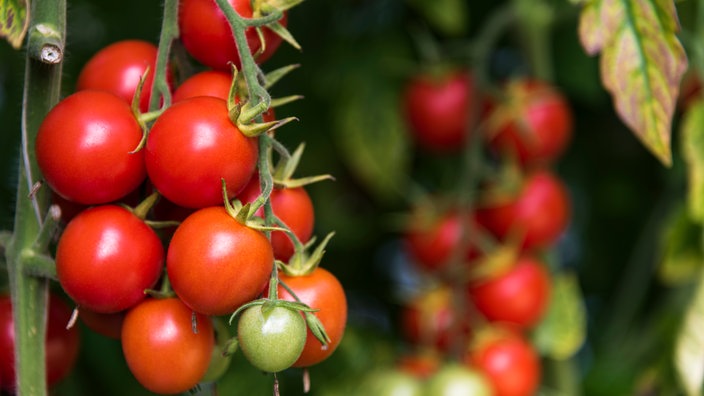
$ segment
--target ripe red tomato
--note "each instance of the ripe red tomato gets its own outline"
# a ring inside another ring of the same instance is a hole
[[[78,356],[80,340],[80,332],[76,326],[66,330],[66,326],[71,316],[72,310],[59,296],[50,293],[47,320],[47,328],[45,348],[45,358],[47,374],[47,383],[50,387],[67,377],[73,368]],[[0,300],[0,381],[2,388],[11,392],[15,386],[15,366],[14,358],[15,336],[14,322],[12,314],[12,305],[9,295],[1,295]]]
[[[456,307],[452,299],[451,290],[447,287],[441,287],[420,293],[401,309],[401,330],[406,340],[413,344],[432,347],[444,351],[449,350],[461,338],[466,336],[470,331],[468,318],[464,315],[459,315]]]
[[[563,183],[548,170],[538,170],[527,176],[520,191],[515,197],[511,197],[505,202],[497,202],[496,204],[480,208],[476,212],[476,218],[478,222],[500,239],[504,240],[511,236],[517,236],[522,243],[522,247],[525,252],[534,249],[544,248],[554,243],[567,227],[570,215],[571,206],[568,194]]]
[[[82,212],[69,223],[62,234],[57,247],[56,264],[58,279],[66,293],[80,306],[101,313],[111,313],[124,310],[134,305],[145,297],[144,291],[154,285],[160,277],[164,259],[164,249],[155,232],[140,219],[125,208],[115,205],[105,205],[90,208]]]
[[[539,385],[541,374],[541,366],[539,358],[532,345],[519,334],[506,331],[481,341],[465,358],[465,363],[481,371],[488,379],[492,386],[494,396],[529,396],[534,395]]]
[[[425,219],[423,213],[416,213],[416,218],[410,224],[404,238],[408,251],[416,264],[422,269],[429,271],[440,271],[446,269],[455,250],[462,241],[463,235],[462,231],[464,226],[457,211],[449,211],[429,219]],[[479,252],[469,240],[469,245],[466,252],[462,255],[463,259],[470,260],[476,257]]]
[[[571,110],[566,99],[557,89],[542,81],[525,79],[511,81],[506,88],[506,101],[496,106],[488,123],[490,142],[490,146],[498,152],[517,157],[520,163],[527,165],[548,164],[562,155],[571,138],[573,126],[573,119]]]
[[[413,137],[421,148],[433,151],[455,151],[460,150],[468,136],[469,111],[472,98],[473,84],[473,79],[470,74],[463,72],[452,72],[440,76],[424,75],[419,75],[409,81],[403,94],[403,109]]]
[[[128,311],[123,324],[121,340],[124,357],[131,372],[144,387],[153,392],[163,394],[172,394],[186,392],[197,384],[206,372],[211,359],[211,354],[214,347],[214,333],[211,319],[204,315],[196,314],[197,333],[193,331],[192,324],[193,311],[176,298],[166,299],[147,299]]]
[[[240,59],[230,26],[222,12],[213,0],[181,0],[179,8],[179,19],[180,39],[187,51],[198,61],[211,68],[226,71],[230,70],[229,62],[233,63],[237,68],[241,69]],[[262,63],[272,56],[283,39],[265,26],[262,30],[265,46],[262,53],[255,57],[256,63]],[[230,4],[239,15],[245,18],[251,18],[253,14],[251,0],[229,0]],[[247,40],[251,53],[255,54],[262,49],[262,44],[255,28],[251,27],[246,30]],[[286,12],[279,22],[285,27],[287,20]]]
[[[549,301],[551,284],[549,275],[543,263],[532,257],[526,256],[518,259],[514,266],[506,272],[494,278],[475,284],[470,285],[468,289],[469,295],[476,309],[484,315],[488,320],[508,323],[524,328],[532,327],[541,319]]]
[[[38,164],[46,181],[59,195],[73,202],[89,205],[111,202],[117,200],[131,192],[142,183],[146,175],[143,152],[131,153],[138,145],[142,137],[142,131],[129,106],[123,100],[112,94],[100,91],[80,91],[59,102],[46,116],[39,129],[35,147]]]
[[[309,195],[303,187],[289,188],[283,187],[279,188],[275,187],[272,191],[270,198],[273,213],[288,226],[303,244],[309,241],[313,233],[314,223],[314,207]],[[294,246],[286,233],[281,231],[273,231],[271,235],[271,241],[276,259],[287,262],[294,252]],[[243,204],[253,202],[261,193],[259,178],[255,175],[237,197]],[[260,217],[264,217],[264,211],[262,207],[256,214]]]
[[[148,111],[154,77],[157,54],[157,47],[151,43],[140,40],[125,40],[111,44],[97,52],[83,67],[78,77],[77,86],[78,91],[90,89],[107,91],[116,95],[131,104],[134,95],[142,75],[150,69],[141,92],[139,107],[142,112]]]
[[[225,179],[229,197],[234,197],[246,184],[252,176],[256,167],[258,156],[257,138],[248,138],[230,121],[225,100],[209,97],[196,97],[176,103],[170,107],[156,120],[150,131],[145,150],[145,158],[148,175],[155,188],[166,198],[177,205],[192,208],[200,208],[223,204],[221,179]]]
[[[169,245],[167,256],[167,271],[174,292],[194,311],[209,315],[222,315],[234,312],[240,306],[258,296],[262,291],[268,280],[273,267],[273,251],[269,241],[262,233],[240,223],[228,214],[224,207],[209,207],[195,212],[184,220],[177,229]]]
[[[347,301],[344,290],[338,279],[331,273],[325,269],[318,267],[311,274],[300,276],[288,276],[282,273],[279,274],[279,279],[291,288],[301,301],[312,308],[320,310],[314,313],[320,321],[328,334],[330,341],[326,348],[319,341],[308,329],[305,346],[299,358],[292,366],[297,367],[308,367],[321,362],[329,357],[337,348],[344,335],[347,321]],[[281,285],[278,289],[279,298],[291,301],[296,301]]]

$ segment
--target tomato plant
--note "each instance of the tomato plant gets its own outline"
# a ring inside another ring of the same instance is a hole
[[[260,370],[268,372],[279,372],[289,367],[299,358],[306,342],[306,325],[305,321],[299,312],[282,306],[270,305],[257,305],[246,308],[239,318],[237,328],[237,335],[240,347],[243,353],[250,363]]]
[[[59,241],[56,254],[56,268],[59,282],[68,295],[81,306],[100,313],[111,313],[124,310],[134,305],[145,297],[144,291],[153,286],[160,277],[164,260],[164,249],[156,233],[139,218],[128,210],[117,205],[104,205],[90,208],[82,212],[68,224]]]
[[[348,308],[346,295],[340,282],[333,274],[323,268],[317,267],[309,274],[298,276],[289,276],[283,273],[279,274],[279,279],[287,285],[303,303],[318,311],[314,313],[323,325],[330,340],[325,347],[308,329],[305,345],[300,356],[294,363],[293,367],[308,367],[319,363],[331,356],[341,342],[346,328]],[[280,285],[278,291],[280,299],[295,301],[294,297]]]
[[[80,339],[80,333],[77,327],[66,329],[72,311],[58,294],[51,293],[47,315],[48,328],[45,341],[45,350],[46,370],[47,382],[50,387],[55,385],[70,374],[78,358]],[[0,384],[2,388],[13,393],[15,389],[15,358],[13,353],[15,344],[15,333],[12,303],[8,295],[0,295]]]
[[[572,112],[566,100],[559,90],[542,81],[534,79],[519,79],[510,81],[505,89],[507,98],[494,107],[493,112],[489,119],[488,126],[489,145],[496,151],[515,158],[524,165],[547,165],[553,162],[562,155],[570,141],[573,127]]]
[[[213,1],[203,0],[185,0],[180,2],[179,19],[180,39],[184,46],[191,55],[200,62],[215,69],[229,71],[231,61],[236,67],[241,68],[240,57],[229,25],[223,13]],[[260,39],[255,27],[251,27],[246,30],[247,42],[250,50],[259,64],[272,56],[283,40],[270,29],[266,27],[261,28],[262,35]],[[229,0],[228,2],[238,14],[245,18],[250,18],[255,15],[250,0]],[[279,23],[286,25],[287,19],[285,13]]]
[[[175,232],[168,247],[167,258],[167,272],[175,293],[194,311],[209,315],[221,315],[234,312],[241,305],[255,298],[263,291],[273,267],[274,258],[271,245],[267,238],[260,232],[240,223],[228,213],[224,207],[212,207],[198,210],[184,220]]]
[[[447,286],[427,291],[422,291],[405,305],[402,310],[400,319],[402,333],[407,340],[414,344],[436,347],[441,350],[450,350],[457,339],[469,332],[469,322],[465,316],[459,313],[457,305],[453,302],[451,291]]]
[[[71,201],[88,205],[105,203],[117,200],[131,192],[144,181],[146,174],[144,156],[141,152],[131,153],[137,148],[142,136],[142,131],[128,104],[115,95],[100,91],[81,91],[67,97],[54,107],[43,120],[38,132],[35,146],[37,161],[46,181],[53,190],[63,197]]]
[[[139,109],[143,112],[148,111],[154,77],[154,71],[157,54],[157,47],[150,42],[139,40],[123,40],[106,46],[96,53],[82,68],[77,81],[76,90],[103,90],[114,94],[131,104],[140,80],[148,70],[140,96]]]
[[[242,190],[254,173],[258,156],[257,145],[257,138],[246,137],[230,120],[226,101],[211,97],[196,97],[176,103],[163,112],[151,128],[145,148],[145,158],[147,173],[155,188],[169,200],[181,206],[193,208],[198,208],[222,204],[222,196],[221,179],[225,180],[230,198]]]
[[[488,320],[509,323],[524,328],[532,327],[540,320],[548,305],[551,285],[550,278],[544,263],[532,257],[526,256],[518,259],[513,266],[506,271],[489,279],[472,284],[468,288],[468,294],[472,303]]]
[[[152,392],[169,394],[186,392],[197,384],[206,372],[209,364],[214,343],[214,335],[211,319],[207,316],[195,313],[176,298],[166,299],[147,299],[128,311],[124,320],[121,336],[121,342],[124,356],[130,370],[141,384]],[[193,322],[195,321],[195,332]]]

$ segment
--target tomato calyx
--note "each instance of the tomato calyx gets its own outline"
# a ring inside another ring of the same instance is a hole
[[[307,251],[316,243],[316,238],[314,237],[305,245],[303,245],[302,249],[297,249],[286,264],[277,260],[277,267],[285,274],[293,277],[309,275],[317,268],[321,261],[328,243],[335,234],[335,232],[329,232],[326,236],[316,248],[310,253]],[[295,234],[290,236],[295,239]]]
[[[272,173],[274,187],[283,188],[294,188],[301,187],[326,180],[335,180],[333,176],[328,174],[318,175],[299,178],[292,178],[301,160],[305,147],[305,143],[300,144],[293,153],[289,154],[285,148],[279,144],[274,143],[274,147],[281,156],[281,158]]]

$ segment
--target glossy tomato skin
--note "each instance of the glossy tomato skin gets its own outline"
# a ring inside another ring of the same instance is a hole
[[[192,330],[192,317],[193,311],[176,298],[166,299],[147,299],[128,311],[122,327],[121,340],[124,357],[131,372],[144,387],[153,392],[163,394],[172,394],[185,392],[192,388],[201,380],[209,365],[214,344],[214,334],[211,318],[196,313],[197,333]]]
[[[519,238],[523,251],[545,248],[556,242],[567,227],[570,217],[571,205],[567,190],[562,181],[549,171],[544,169],[535,171],[527,176],[517,196],[502,202],[479,208],[476,213],[477,222],[503,241],[513,235]]]
[[[46,357],[47,383],[49,388],[68,376],[73,368],[78,357],[80,342],[80,333],[77,327],[66,329],[66,325],[71,317],[72,309],[57,295],[50,293],[47,319],[47,329],[45,345]],[[12,305],[9,295],[1,295],[0,300],[0,381],[3,389],[10,391],[15,387],[15,375],[14,352],[15,337],[14,322],[12,315]]]
[[[237,336],[241,350],[251,364],[262,371],[274,373],[287,369],[298,359],[306,342],[306,323],[301,314],[297,311],[282,307],[255,305],[244,310],[239,318]]]
[[[457,211],[449,211],[425,222],[421,219],[411,223],[404,237],[405,244],[416,265],[424,270],[433,272],[446,269],[455,250],[462,241],[462,231],[467,225],[462,224],[462,219]],[[469,246],[463,257],[466,261],[477,257],[479,251],[469,242]],[[469,228],[474,225],[470,223]]]
[[[131,153],[138,145],[142,137],[142,131],[128,104],[113,94],[100,91],[81,91],[69,96],[57,104],[46,116],[39,129],[35,147],[38,164],[46,181],[52,189],[64,198],[77,203],[89,205],[105,203],[117,200],[131,192],[142,183],[146,175],[143,152]]]
[[[64,290],[78,305],[100,313],[110,313],[122,311],[136,304],[145,297],[144,291],[154,285],[160,277],[164,260],[164,249],[155,232],[140,219],[125,208],[115,205],[104,205],[90,208],[82,212],[67,225],[58,243],[56,255],[56,266],[58,279]]]
[[[282,273],[279,274],[280,280],[292,289],[302,302],[319,311],[314,313],[323,325],[331,341],[325,349],[318,339],[308,330],[304,349],[297,361],[292,365],[296,367],[308,367],[321,362],[326,359],[336,350],[344,335],[347,319],[347,301],[344,290],[338,279],[326,269],[318,267],[310,274],[301,276],[289,276]],[[283,287],[279,286],[279,298],[291,301],[295,300]]]
[[[550,277],[543,263],[533,257],[525,256],[519,258],[515,265],[506,272],[488,280],[473,284],[468,287],[469,296],[476,309],[490,321],[503,322],[522,328],[531,328],[542,318],[549,301],[551,286]]]
[[[221,179],[225,179],[229,198],[234,197],[246,184],[252,176],[256,167],[258,156],[257,138],[248,138],[229,120],[226,101],[213,97],[196,97],[173,104],[156,121],[150,130],[145,149],[145,159],[148,175],[155,188],[167,199],[178,205],[189,208],[200,208],[223,204]]]
[[[403,110],[413,137],[420,148],[431,151],[459,151],[468,137],[469,107],[472,95],[473,80],[470,74],[462,72],[452,72],[441,76],[419,75],[409,81],[403,95]]]
[[[493,389],[493,396],[530,396],[536,393],[541,377],[541,366],[539,358],[535,350],[527,340],[521,334],[508,332],[483,341],[465,358],[465,363],[477,369],[484,374],[491,384]]]
[[[506,103],[499,104],[495,109],[494,116],[488,124],[489,128],[490,145],[495,151],[514,156],[524,165],[546,165],[551,163],[562,155],[571,139],[573,127],[573,116],[567,100],[557,89],[544,82],[537,80],[521,79],[510,82],[506,89],[508,98]]]
[[[76,90],[101,90],[111,92],[131,104],[142,75],[149,69],[141,92],[139,108],[143,112],[148,112],[157,55],[157,47],[150,42],[139,40],[124,40],[109,45],[97,52],[83,67],[78,77]]]
[[[241,63],[230,27],[224,15],[215,2],[210,0],[182,0],[179,6],[179,19],[180,39],[187,51],[197,60],[203,64],[217,70],[229,71],[231,66],[227,63],[232,62],[237,68],[241,70]],[[255,61],[260,64],[271,57],[281,43],[282,39],[265,26],[262,30],[266,45],[265,50],[260,54],[255,56]],[[251,18],[254,14],[249,0],[229,0],[230,4],[239,15],[246,18]],[[251,27],[246,30],[247,41],[252,54],[256,54],[262,47],[261,43],[255,28]],[[286,12],[279,22],[285,26],[287,21]]]
[[[167,256],[167,271],[174,292],[194,311],[209,315],[222,315],[234,312],[241,305],[256,298],[262,291],[268,280],[273,266],[273,252],[270,242],[262,233],[240,223],[228,214],[224,207],[209,207],[195,212],[185,219],[177,229],[169,245]]]
[[[315,219],[313,204],[309,195],[304,187],[289,188],[283,187],[275,187],[270,196],[270,200],[273,213],[288,226],[303,244],[309,241],[313,233]],[[276,259],[287,262],[294,252],[294,246],[286,233],[282,231],[273,231],[271,235],[271,241]],[[255,175],[237,197],[243,204],[253,202],[261,193],[259,178]],[[255,215],[264,217],[264,211],[261,207]]]

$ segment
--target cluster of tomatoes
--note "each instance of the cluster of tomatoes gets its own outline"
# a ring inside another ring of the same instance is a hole
[[[276,168],[258,166],[264,161],[271,165],[273,130],[252,128],[260,133],[247,133],[235,115],[248,98],[233,88],[241,84],[230,70],[231,65],[242,66],[231,28],[217,4],[210,0],[183,0],[179,6],[180,41],[193,58],[204,66],[198,74],[177,78],[179,67],[168,68],[165,79],[173,101],[160,97],[163,108],[149,113],[158,47],[140,40],[119,41],[100,50],[85,64],[79,75],[76,92],[61,100],[45,117],[36,138],[35,154],[45,182],[51,189],[65,225],[59,236],[55,254],[57,278],[63,290],[76,304],[80,319],[100,333],[120,339],[127,365],[141,385],[156,393],[178,393],[188,391],[204,379],[213,380],[224,371],[222,354],[237,345],[256,368],[275,373],[291,366],[308,367],[321,362],[333,353],[344,333],[347,315],[345,294],[336,276],[318,266],[324,245],[309,253],[314,225],[314,206],[304,187],[306,179],[291,179],[302,152],[282,153]],[[67,374],[77,354],[77,329],[57,330],[68,322],[71,310],[51,296],[48,344],[57,332],[71,341],[63,349],[51,348],[47,356],[50,384]],[[281,18],[265,27],[245,29],[251,53],[259,64],[272,55],[282,40],[274,31],[286,24],[285,11]],[[234,10],[244,18],[265,16],[265,1],[253,10],[250,0],[229,0]],[[0,325],[5,326],[11,317],[8,297],[0,301]],[[235,338],[223,326],[226,316],[239,321]],[[266,111],[258,125],[277,125],[272,111]],[[51,353],[65,351],[61,368],[52,365]],[[2,366],[0,374],[1,384],[15,383]],[[14,350],[0,338],[1,352]]]
[[[565,150],[572,133],[572,115],[566,100],[556,87],[535,79],[519,78],[502,85],[496,99],[480,93],[471,74],[462,71],[418,76],[409,81],[403,96],[403,105],[410,129],[419,147],[444,156],[466,149],[483,158],[484,165],[475,168],[473,191],[464,192],[475,198],[467,202],[454,197],[444,204],[437,197],[423,201],[414,208],[403,238],[408,257],[421,275],[421,288],[402,306],[399,327],[412,348],[400,361],[401,372],[415,378],[419,390],[423,379],[435,395],[461,394],[511,396],[528,396],[536,393],[542,376],[540,358],[528,334],[540,322],[550,302],[551,274],[543,254],[551,249],[568,226],[571,204],[566,187],[549,167]],[[481,150],[472,150],[473,145],[481,145]]]

